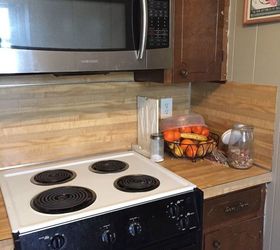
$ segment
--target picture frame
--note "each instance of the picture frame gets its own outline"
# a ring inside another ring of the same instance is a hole
[[[262,23],[280,21],[280,0],[244,0],[244,14],[243,23],[246,24],[251,24]]]

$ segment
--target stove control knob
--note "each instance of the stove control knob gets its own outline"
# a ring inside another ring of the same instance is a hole
[[[109,229],[107,229],[102,233],[101,238],[102,242],[108,244],[113,244],[116,240],[116,234]]]
[[[183,216],[185,217],[181,217],[178,221],[177,225],[179,229],[179,230],[184,231],[188,228],[189,223],[189,219],[188,216]]]
[[[52,238],[50,243],[51,249],[56,250],[58,250],[62,248],[65,244],[65,237],[62,235],[56,235],[53,237]]]
[[[129,226],[129,234],[134,237],[135,236],[141,234],[142,230],[142,228],[139,222],[132,222]]]
[[[180,208],[177,204],[171,203],[167,206],[167,212],[169,216],[173,219],[179,216],[180,212]]]

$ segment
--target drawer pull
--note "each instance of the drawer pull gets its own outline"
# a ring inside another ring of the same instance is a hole
[[[189,73],[186,69],[182,69],[180,73],[183,77],[187,77]]]
[[[226,214],[237,213],[241,211],[242,211],[249,206],[249,203],[245,202],[240,202],[236,205],[232,206],[227,206],[224,211]]]
[[[213,244],[214,249],[221,249],[221,242],[217,240],[214,240],[212,246]]]

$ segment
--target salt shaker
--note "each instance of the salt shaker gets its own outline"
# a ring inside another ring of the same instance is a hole
[[[253,161],[253,126],[241,124],[235,124],[232,129],[230,134],[228,146],[228,164],[232,167],[239,169],[247,169],[253,166]]]
[[[152,133],[150,137],[151,141],[150,142],[150,157],[152,161],[156,162],[160,162],[164,160],[164,145],[163,134],[159,133]]]

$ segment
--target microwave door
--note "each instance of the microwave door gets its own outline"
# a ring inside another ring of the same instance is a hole
[[[140,34],[139,45],[139,49],[137,55],[137,59],[139,60],[143,60],[146,50],[147,39],[148,29],[148,9],[147,0],[140,0],[141,23]]]
[[[10,1],[4,0],[0,0],[0,9],[7,14],[0,17],[6,22],[0,22],[0,31],[7,30],[5,34],[1,33],[0,64],[1,66],[1,57],[4,65],[4,56],[9,61],[8,67],[0,73],[28,73],[94,71],[136,70],[146,68],[146,58],[144,52],[139,52],[140,41],[139,41],[141,26],[139,22],[141,14],[141,0],[27,0],[16,0]],[[140,60],[136,59],[141,56]]]
[[[89,1],[92,2],[96,2],[100,5],[108,6],[109,3],[112,6],[110,11],[106,8],[102,14],[102,16],[98,18],[99,26],[105,28],[99,37],[100,41],[104,41],[100,44],[108,44],[101,50],[96,50],[91,52],[87,52],[83,54],[79,53],[77,56],[78,68],[81,70],[91,70],[91,68],[102,71],[103,69],[108,70],[141,70],[146,68],[146,58],[145,53],[141,54],[141,59],[138,59],[141,33],[141,23],[138,21],[141,20],[141,0],[118,0],[116,1],[100,0],[98,1]]]

